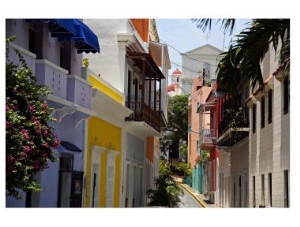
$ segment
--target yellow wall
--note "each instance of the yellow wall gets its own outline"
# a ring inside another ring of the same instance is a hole
[[[92,185],[91,172],[91,159],[92,155],[91,146],[93,145],[97,145],[104,148],[109,149],[120,152],[120,155],[117,155],[115,161],[115,173],[114,192],[115,190],[114,199],[114,207],[118,207],[120,201],[119,194],[120,196],[121,174],[121,162],[122,130],[120,127],[116,126],[96,117],[90,117],[87,122],[88,126],[87,147],[86,173],[87,181],[87,185],[85,197],[85,207],[91,207],[90,200],[91,196],[90,194]],[[106,157],[107,150],[101,154],[100,169],[100,174],[98,181],[100,184],[99,201],[100,199],[99,207],[105,207],[106,201],[106,183],[107,155]],[[93,88],[99,89],[109,97],[122,104],[123,98],[119,93],[115,91],[103,82],[94,77],[89,74],[89,82],[93,84]]]
[[[120,103],[122,103],[123,99],[123,97],[115,91],[114,91],[108,86],[104,83],[92,76],[89,76],[89,83],[90,81],[93,85],[93,88],[97,88],[98,89],[107,95],[111,98]]]
[[[90,194],[92,185],[91,170],[91,145],[97,145],[106,148],[107,150],[111,149],[116,151],[121,152],[122,132],[120,128],[100,119],[96,117],[91,117],[88,121],[88,127],[87,150],[87,163],[86,167],[87,187],[86,195],[85,200],[85,207],[91,207],[90,200],[91,196]],[[101,159],[100,166],[101,164],[100,177],[100,187],[99,198],[100,202],[99,207],[105,207],[106,201],[105,202],[106,194],[106,175],[107,161],[106,152],[101,153]],[[115,177],[114,192],[115,190],[114,199],[114,206],[118,207],[120,199],[119,197],[120,193],[121,167],[121,154],[117,155],[115,163]]]

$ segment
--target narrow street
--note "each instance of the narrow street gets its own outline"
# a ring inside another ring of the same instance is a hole
[[[184,192],[184,195],[180,197],[181,199],[181,203],[179,204],[179,208],[203,208],[197,201],[187,190],[183,188]]]

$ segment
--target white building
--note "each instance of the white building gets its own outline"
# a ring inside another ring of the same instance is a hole
[[[223,52],[223,51],[209,44],[207,44],[197,48],[181,54],[182,58],[182,94],[190,94],[192,87],[193,79],[198,77],[211,84],[211,80],[216,80],[216,71],[217,65],[220,59],[219,55]],[[208,85],[204,83],[203,85]]]
[[[278,64],[278,57],[273,49],[266,53],[261,67],[264,81],[264,87],[255,91],[248,100],[247,104],[250,109],[250,121],[251,129],[249,135],[249,207],[255,207],[263,206],[270,207],[290,207],[290,108],[289,104],[290,100],[290,75],[283,73],[281,68]]]
[[[152,19],[87,19],[83,21],[99,36],[99,42],[101,45],[101,55],[97,56],[87,56],[90,64],[89,67],[93,72],[100,72],[99,76],[113,86],[124,95],[123,100],[123,105],[134,111],[122,126],[122,133],[123,139],[122,146],[124,150],[124,155],[122,157],[123,168],[122,174],[120,205],[122,207],[138,207],[146,205],[146,191],[153,186],[153,179],[158,173],[158,161],[159,155],[154,155],[155,142],[154,137],[160,136],[160,128],[167,123],[167,73],[170,68],[170,64],[167,47],[166,45],[159,43],[159,38],[155,26],[155,21]]]

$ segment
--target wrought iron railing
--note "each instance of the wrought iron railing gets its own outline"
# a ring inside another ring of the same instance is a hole
[[[130,116],[126,118],[127,121],[131,120],[136,121],[144,121],[151,126],[156,130],[160,132],[161,127],[161,123],[160,121],[162,112],[156,111],[155,110],[150,108],[146,103],[142,102],[126,102],[126,106],[132,110],[133,110],[133,112]]]
[[[227,131],[231,128],[233,131],[237,131],[241,128],[248,128],[249,126],[249,113],[248,108],[231,108],[233,109],[228,109],[227,108],[226,113],[221,121],[218,126],[219,137],[221,136]]]

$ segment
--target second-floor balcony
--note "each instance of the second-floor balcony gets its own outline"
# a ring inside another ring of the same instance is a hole
[[[152,109],[146,104],[143,102],[126,102],[126,106],[130,109],[134,111],[133,112],[130,116],[125,119],[128,120],[139,121],[143,121],[145,122],[151,126],[156,130],[160,132],[161,126],[161,113]]]
[[[40,60],[36,60],[35,74],[36,74],[38,84],[43,84],[49,86],[49,87],[52,91],[54,96],[55,96],[62,99],[67,99],[67,77],[68,71],[60,67],[45,59],[38,59]]]
[[[213,140],[217,139],[216,138],[216,130],[214,129],[202,129],[200,132],[199,145],[201,149],[205,150],[209,150],[209,149],[214,147]]]
[[[218,129],[219,134],[217,139],[216,142],[219,146],[232,146],[247,136],[248,136],[249,128],[249,117],[248,108],[232,108],[226,110],[226,113],[223,118],[219,124]]]
[[[77,76],[72,75],[68,75],[67,80],[67,100],[77,105],[81,106],[85,108],[90,109],[91,105],[92,87],[90,83],[83,79]]]

